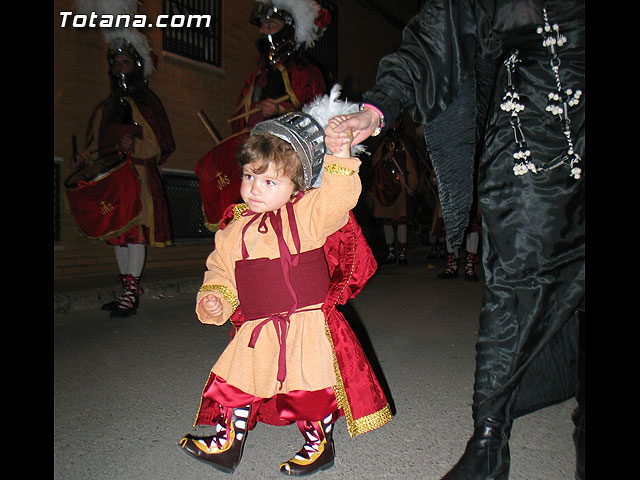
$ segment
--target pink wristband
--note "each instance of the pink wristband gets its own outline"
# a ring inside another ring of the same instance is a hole
[[[384,116],[382,112],[378,108],[373,105],[367,103],[363,103],[362,105],[363,109],[365,107],[374,111],[378,114],[381,120],[385,119],[384,118]]]
[[[361,111],[365,109],[365,107],[368,109],[372,110],[378,114],[379,116],[379,121],[377,126],[373,133],[372,132],[371,136],[377,136],[385,125],[384,116],[380,109],[379,109],[373,105],[366,103],[364,103],[360,105],[360,109]]]

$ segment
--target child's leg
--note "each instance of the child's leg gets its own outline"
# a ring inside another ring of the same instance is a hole
[[[180,445],[185,452],[199,460],[209,463],[215,468],[228,473],[232,473],[240,462],[248,430],[247,429],[251,406],[247,406],[230,409],[223,409],[224,412],[216,425],[216,434],[211,436],[198,437],[188,434],[180,440]]]
[[[332,435],[333,426],[337,418],[337,413],[331,413],[322,420],[312,421],[297,421],[298,427],[305,439],[305,443],[301,449],[289,460],[280,465],[280,470],[285,474],[298,476],[303,475],[307,475],[317,470],[324,470],[333,467],[335,453]]]

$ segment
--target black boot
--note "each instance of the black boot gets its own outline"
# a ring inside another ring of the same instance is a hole
[[[305,439],[305,443],[301,449],[289,460],[280,464],[280,470],[284,475],[299,476],[303,476],[311,474],[317,471],[329,469],[333,466],[335,453],[332,435],[333,424],[335,423],[335,414],[331,414],[321,421],[313,421],[297,422],[299,428]]]
[[[447,266],[444,271],[437,275],[437,279],[449,279],[458,277],[458,269],[457,258],[454,253],[450,253],[447,263]]]
[[[406,254],[406,243],[402,244],[400,244],[400,250],[398,256],[398,264],[404,266],[408,266],[408,264]]]
[[[396,263],[396,257],[394,248],[393,244],[389,244],[388,247],[388,252],[384,259],[383,260],[383,264],[392,264]]]
[[[223,415],[217,425],[217,434],[212,436],[198,437],[188,434],[180,440],[179,444],[186,453],[212,466],[216,469],[228,473],[232,473],[240,462],[248,430],[248,423],[251,406],[233,408],[230,414],[231,419]]]
[[[116,310],[120,302],[120,298],[119,298],[107,303],[106,303],[101,306],[101,310],[111,311]],[[125,281],[126,275],[122,274],[119,274],[118,277],[122,287],[124,293],[125,288],[126,290]]]
[[[125,286],[125,291],[122,297],[118,301],[118,305],[115,309],[111,311],[110,317],[115,318],[125,318],[130,316],[136,314],[139,302],[139,278],[127,273],[124,280]]]
[[[488,418],[475,428],[473,436],[468,442],[464,453],[456,464],[441,480],[507,480],[509,475],[510,457],[508,442],[510,434],[510,422],[500,422]]]
[[[475,272],[475,265],[477,257],[477,254],[473,253],[468,253],[467,255],[464,276],[465,280],[472,281],[478,281],[478,278]]]

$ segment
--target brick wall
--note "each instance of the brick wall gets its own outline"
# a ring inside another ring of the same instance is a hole
[[[162,101],[169,117],[177,147],[163,168],[192,171],[197,161],[213,147],[214,142],[196,114],[203,109],[223,138],[231,134],[227,120],[235,109],[242,85],[255,66],[256,54],[254,42],[259,33],[247,20],[255,0],[222,0],[222,67],[216,68],[185,61],[162,51],[162,30],[154,27],[143,30],[159,60],[158,68],[149,78],[150,86]],[[61,179],[70,175],[71,135],[77,134],[79,147],[84,148],[84,135],[88,119],[95,105],[107,96],[109,89],[107,73],[106,46],[99,28],[61,28],[61,11],[75,11],[73,0],[54,0],[54,156],[62,158]],[[357,2],[339,2],[340,37],[339,78],[351,100],[357,101],[361,92],[373,84],[379,58],[397,47],[401,32],[392,26],[380,15],[365,9]],[[112,249],[103,242],[92,242],[79,232],[63,201],[61,207],[61,242],[54,247],[54,274],[56,278],[112,272],[118,273]],[[211,249],[211,241],[178,245],[166,248],[148,248],[146,269],[170,265],[201,265]],[[138,10],[152,20],[162,12],[162,2],[158,0],[145,0]],[[399,16],[409,19],[416,1],[408,2],[404,12],[398,12]]]

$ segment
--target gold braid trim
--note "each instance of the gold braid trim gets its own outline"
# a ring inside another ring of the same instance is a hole
[[[327,321],[329,315],[336,307],[338,302],[351,279],[355,268],[356,254],[356,248],[355,233],[352,229],[352,242],[354,246],[353,253],[353,259],[349,275],[341,291],[331,309],[327,314],[325,321],[325,332],[331,346],[333,359],[334,370],[337,382],[333,387],[338,409],[342,408],[345,414],[349,436],[352,437],[378,428],[391,420],[392,416],[390,408],[388,404],[380,410],[359,419],[354,419],[348,400],[339,367],[335,351],[335,348]],[[352,222],[350,215],[347,221]]]
[[[282,64],[279,64],[275,67],[280,71],[286,91],[289,97],[295,108],[298,109],[302,106],[291,86],[289,77],[288,73],[286,69]]]
[[[341,166],[337,164],[332,164],[324,166],[324,170],[328,173],[338,175],[348,176],[353,175],[356,171]]]
[[[234,206],[232,210],[233,212],[233,216],[232,220],[227,223],[229,224],[238,219],[244,211],[248,209],[248,205],[246,203],[242,203]],[[203,215],[205,216],[205,220],[204,223],[207,228],[212,232],[216,232],[219,228],[221,223],[221,220],[214,224],[210,223],[206,221],[206,215],[204,213],[204,206],[202,206]]]
[[[233,207],[233,219],[228,223],[231,223],[236,220],[240,217],[242,213],[248,209],[248,205],[245,203],[241,203],[236,205]]]
[[[332,387],[335,395],[338,409],[342,408],[344,411],[350,437],[355,436],[356,427],[347,397],[337,359],[334,345],[328,324],[325,322],[325,332],[331,346],[332,352],[334,372],[336,376],[337,383]]]
[[[354,433],[352,434],[350,429],[349,432],[351,437],[360,434],[369,432],[380,427],[390,421],[392,417],[390,406],[387,404],[381,410],[355,420],[354,423]]]
[[[236,295],[228,287],[221,285],[202,285],[197,293],[206,292],[216,292],[221,294],[225,300],[231,304],[232,308],[231,314],[233,314],[239,305],[239,301]]]

